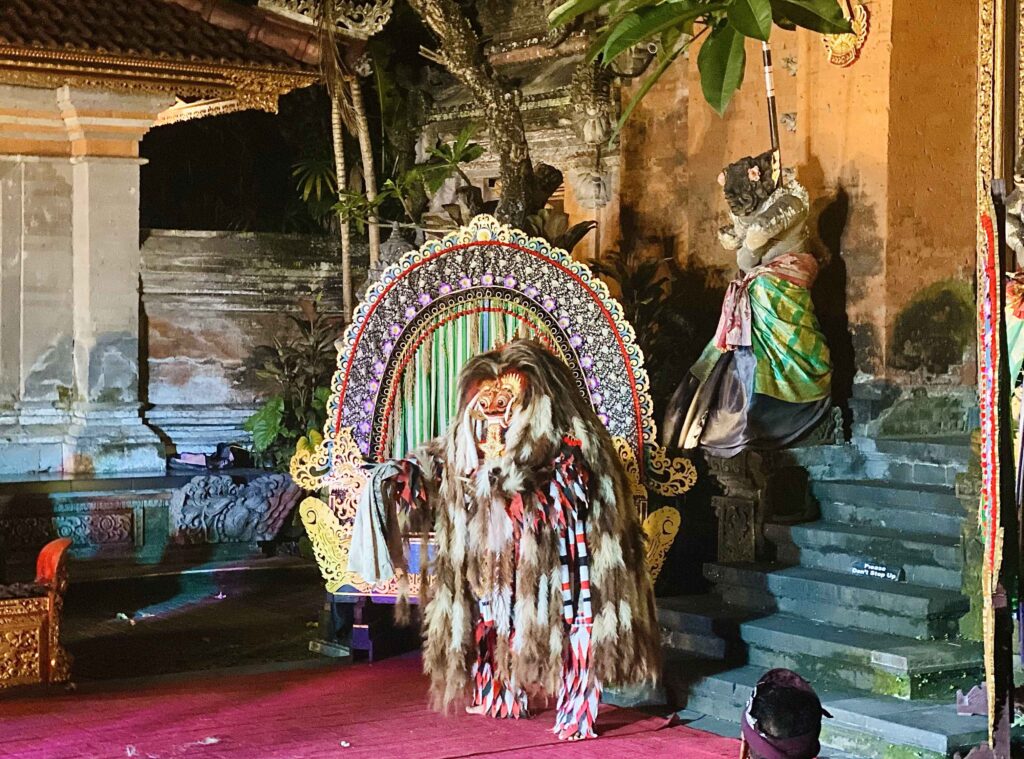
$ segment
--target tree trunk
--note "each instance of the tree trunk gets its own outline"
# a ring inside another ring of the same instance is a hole
[[[438,56],[448,70],[468,88],[485,114],[488,125],[492,149],[498,154],[500,171],[501,197],[495,215],[502,221],[516,227],[524,226],[528,209],[528,195],[533,179],[533,170],[519,103],[519,93],[500,79],[482,52],[480,41],[456,0],[409,0],[409,4],[440,41]]]
[[[346,323],[351,320],[353,311],[351,263],[351,248],[348,222],[339,211],[338,216],[339,233],[341,250],[343,304],[344,318]],[[331,115],[332,137],[337,188],[339,195],[347,185],[347,174],[345,166],[344,137],[340,107],[336,96],[331,95]]]
[[[370,133],[360,81],[357,76],[353,76],[348,81],[351,94],[352,106],[356,120],[356,130],[360,148],[365,188],[365,195],[372,205],[377,195],[377,190],[373,151]],[[371,268],[376,266],[379,260],[380,244],[380,234],[378,220],[376,214],[371,214],[368,220],[368,232],[369,262]]]

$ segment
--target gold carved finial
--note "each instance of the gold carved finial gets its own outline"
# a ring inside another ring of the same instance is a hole
[[[826,34],[821,37],[829,60],[832,64],[842,67],[847,67],[853,64],[858,58],[867,38],[869,29],[869,17],[867,9],[859,0],[848,0],[844,14],[851,23],[853,29],[852,33],[838,34]]]

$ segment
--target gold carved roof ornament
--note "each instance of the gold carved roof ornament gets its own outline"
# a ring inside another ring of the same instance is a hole
[[[352,38],[365,40],[380,32],[391,18],[394,0],[334,0],[334,24],[340,33]],[[261,7],[314,24],[321,14],[320,6],[323,0],[260,0]]]
[[[295,89],[311,85],[319,79],[319,73],[310,67],[276,68],[223,63],[193,62],[70,50],[50,49],[0,44],[0,84],[47,88],[70,86],[137,93],[163,93],[176,95],[177,102],[159,116],[157,123],[164,124],[204,116],[255,108],[276,114],[278,97]]]
[[[858,58],[867,38],[869,30],[869,14],[865,5],[859,0],[847,0],[843,13],[850,22],[853,29],[852,33],[840,34],[826,34],[821,37],[829,60],[832,64],[842,67],[851,66]]]

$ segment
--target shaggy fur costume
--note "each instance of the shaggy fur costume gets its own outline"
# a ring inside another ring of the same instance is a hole
[[[391,481],[385,495],[399,504],[397,525],[404,534],[434,531],[437,551],[432,563],[434,582],[423,588],[424,669],[430,678],[432,707],[442,710],[471,696],[481,599],[487,597],[498,626],[493,665],[498,679],[529,691],[556,694],[563,682],[571,629],[563,602],[559,537],[548,494],[556,467],[568,465],[583,470],[585,547],[589,560],[590,607],[593,619],[585,677],[600,684],[624,684],[656,679],[659,669],[659,637],[651,582],[646,569],[644,539],[628,479],[609,434],[578,390],[568,367],[537,343],[517,341],[470,360],[459,376],[459,413],[447,434],[427,444],[406,461],[405,475]],[[467,406],[481,383],[513,370],[526,379],[524,394],[507,424],[504,455],[494,461],[481,458]],[[510,503],[518,513],[549,513],[514,530]],[[580,579],[575,577],[575,594],[580,592]]]

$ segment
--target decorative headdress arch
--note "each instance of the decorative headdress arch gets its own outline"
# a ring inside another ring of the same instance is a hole
[[[612,435],[634,482],[640,516],[645,517],[648,486],[667,495],[688,491],[697,475],[688,459],[669,460],[657,442],[648,377],[632,326],[625,320],[622,308],[588,267],[543,240],[501,224],[489,216],[478,216],[464,227],[403,256],[370,287],[340,342],[338,368],[334,376],[323,442],[297,453],[292,463],[293,478],[308,490],[331,489],[331,507],[313,498],[304,503],[302,514],[330,589],[359,584],[357,578],[344,578],[339,562],[348,549],[333,547],[347,531],[364,477],[361,464],[402,455],[416,445],[444,431],[455,412],[456,376],[467,359],[517,337],[537,338],[572,369],[579,392],[589,400]],[[651,564],[658,569],[678,527],[678,512],[659,510],[657,533],[671,535],[655,542]]]

